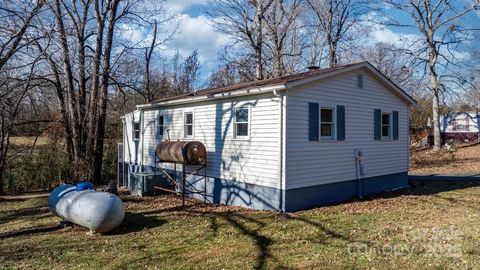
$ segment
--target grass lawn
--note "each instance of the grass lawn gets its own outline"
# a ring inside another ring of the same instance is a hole
[[[466,146],[458,149],[457,151],[450,153],[443,151],[435,153],[429,149],[415,150],[411,151],[410,162],[410,174],[435,174],[458,175],[471,175],[480,174],[480,144],[476,144],[478,145]]]
[[[440,182],[382,194],[372,198],[285,215],[264,211],[254,211],[233,207],[205,205],[190,201],[185,209],[180,207],[180,200],[172,196],[161,196],[153,198],[138,198],[123,196],[127,211],[125,220],[121,227],[108,235],[92,235],[84,229],[77,227],[62,228],[58,226],[59,218],[52,216],[47,209],[47,194],[40,194],[4,197],[0,198],[0,268],[47,269],[117,269],[122,268],[137,269],[141,268],[156,269],[248,269],[275,268],[296,269],[300,268],[325,269],[480,269],[480,183],[466,182],[448,183]]]

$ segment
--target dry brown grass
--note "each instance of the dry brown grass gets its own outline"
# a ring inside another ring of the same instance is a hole
[[[26,146],[31,147],[34,143],[38,146],[42,146],[47,144],[48,142],[48,138],[46,137],[38,137],[37,141],[35,142],[36,137],[12,137],[10,138],[10,142],[12,145],[21,146]]]
[[[469,175],[480,174],[480,144],[463,147],[452,153],[442,151],[435,153],[429,149],[425,150],[415,150],[411,152],[410,161],[410,174],[424,174],[457,175]]]

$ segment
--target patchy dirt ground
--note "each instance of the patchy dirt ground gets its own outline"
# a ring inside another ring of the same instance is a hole
[[[273,269],[480,269],[480,228],[478,224],[480,217],[480,182],[436,182],[378,195],[370,198],[285,215],[266,211],[256,211],[235,207],[208,205],[189,200],[185,209],[181,205],[181,199],[175,196],[137,197],[122,195],[127,210],[125,220],[119,228],[106,235],[91,234],[81,227],[62,228],[58,225],[60,220],[47,210],[47,193],[29,195],[0,197],[0,269]]]
[[[463,147],[452,153],[444,151],[441,151],[437,153],[432,152],[430,149],[422,150],[415,150],[411,151],[410,164],[410,174],[436,174],[443,175],[441,174],[450,175],[480,175],[480,144]]]

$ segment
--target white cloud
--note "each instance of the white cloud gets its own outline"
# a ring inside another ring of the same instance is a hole
[[[171,10],[175,12],[182,13],[190,7],[193,6],[198,5],[202,5],[206,4],[210,1],[208,0],[167,0],[166,2],[166,6]]]
[[[176,50],[182,55],[186,56],[196,49],[198,50],[199,55],[199,59],[202,64],[209,61],[216,60],[216,56],[218,51],[229,42],[229,38],[226,36],[215,31],[210,22],[210,19],[203,15],[196,17],[192,17],[187,14],[182,14],[177,22],[178,24],[178,31],[175,36],[164,48],[168,54],[173,54]]]
[[[469,60],[471,57],[470,53],[465,51],[451,51],[451,53],[456,60],[465,61],[465,60]]]
[[[381,42],[390,44],[399,45],[401,45],[397,43],[404,42],[412,42],[418,39],[418,35],[412,34],[401,33],[395,32],[388,28],[384,27],[380,27],[376,26],[377,27],[373,27],[373,30],[370,35],[377,42]]]
[[[119,24],[119,30],[122,34],[122,37],[135,43],[142,41],[144,38],[141,32],[137,29],[128,24]]]

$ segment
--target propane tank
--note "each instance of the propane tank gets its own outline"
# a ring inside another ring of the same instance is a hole
[[[103,233],[112,230],[120,225],[124,218],[125,214],[124,206],[122,200],[117,196],[113,194],[105,192],[96,192],[93,188],[93,184],[86,182],[81,182],[76,185],[64,184],[56,188],[51,194],[48,201],[48,205],[51,212],[65,220],[87,228],[93,232]]]

